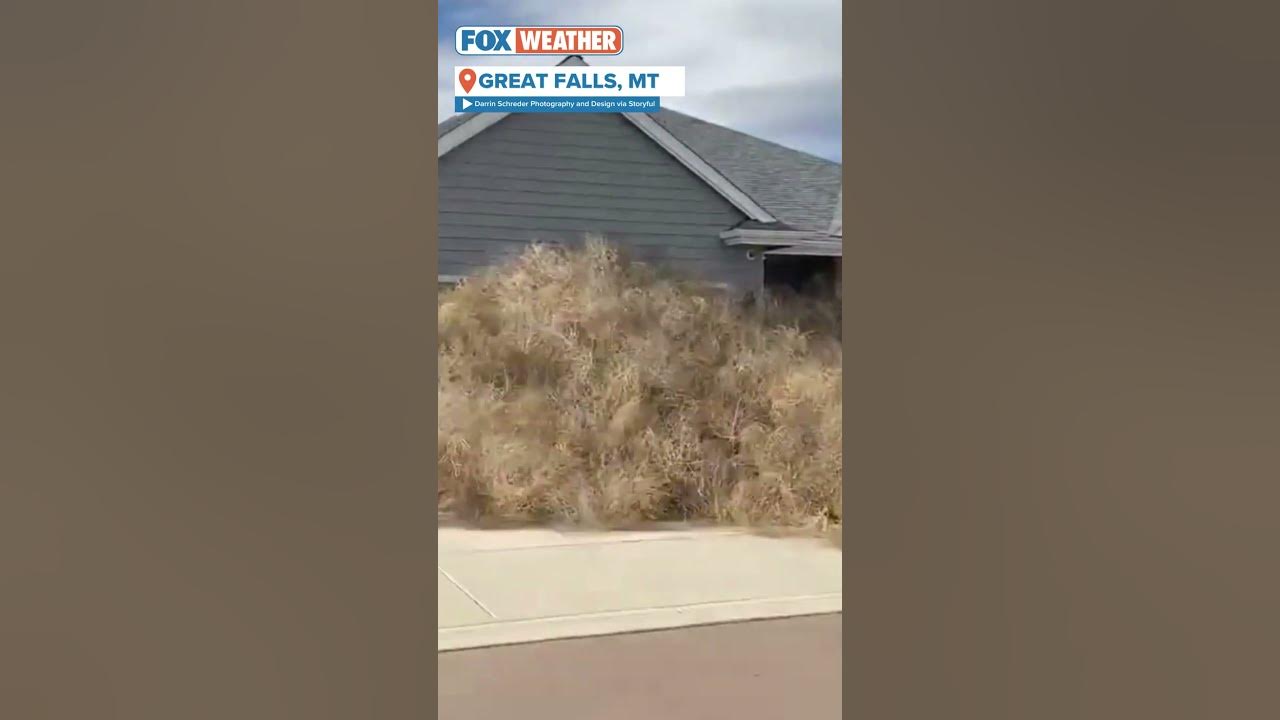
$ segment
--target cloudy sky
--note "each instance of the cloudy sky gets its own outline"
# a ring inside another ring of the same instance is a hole
[[[835,161],[841,161],[841,2],[832,0],[441,0],[439,22],[439,120],[452,114],[452,68],[461,65],[549,65],[559,58],[459,56],[454,50],[454,30],[462,25],[618,25],[624,32],[623,54],[585,58],[590,65],[673,65],[686,67],[686,97],[661,100],[664,106]]]

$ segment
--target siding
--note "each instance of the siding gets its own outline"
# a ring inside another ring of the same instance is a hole
[[[675,266],[699,278],[745,290],[757,289],[763,282],[762,262],[746,260],[744,249],[725,248],[718,234],[746,218],[743,214],[618,114],[512,114],[439,159],[439,274],[468,275],[485,266],[504,261],[534,241],[579,244],[587,233],[599,233],[612,243],[628,248],[638,259]]]

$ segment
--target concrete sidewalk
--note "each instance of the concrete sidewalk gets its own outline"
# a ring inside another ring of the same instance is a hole
[[[546,528],[497,530],[442,526],[439,532],[438,579],[438,651],[443,651],[761,619],[837,613],[841,611],[841,551],[817,539],[760,537],[740,530],[702,529],[674,526],[656,530],[624,532],[578,532]]]

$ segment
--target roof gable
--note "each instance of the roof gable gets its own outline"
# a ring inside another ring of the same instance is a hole
[[[676,136],[646,113],[618,113],[628,120],[704,182],[714,189],[751,219],[762,222],[776,222],[776,218],[722,173],[686,145]],[[480,113],[465,118],[446,128],[441,124],[438,128],[438,159],[452,150],[500,121],[511,113]],[[557,65],[587,65],[579,56],[570,56]]]
[[[745,213],[751,221],[762,223],[782,223],[796,229],[831,232],[833,216],[838,216],[841,179],[840,164],[664,108],[655,113],[620,113],[709,185]],[[500,121],[507,113],[457,114],[438,124],[438,158]],[[579,56],[568,56],[557,65],[588,65]]]
[[[662,109],[653,116],[656,121],[723,173],[738,187],[753,197],[777,219],[795,228],[828,229],[833,217],[840,214],[841,165],[772,143],[668,109]],[[441,137],[461,124],[479,116],[460,114],[449,117],[437,125],[437,137]],[[778,174],[785,178],[784,182],[777,182]]]

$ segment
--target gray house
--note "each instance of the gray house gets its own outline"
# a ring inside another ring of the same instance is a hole
[[[839,278],[842,255],[841,165],[664,108],[656,113],[545,114],[493,113],[454,115],[438,125],[439,211],[439,282],[449,284],[522,251],[531,242],[571,244],[597,233],[642,260],[675,266],[712,284],[745,293],[774,285],[806,286],[815,277]],[[573,55],[559,64],[586,65]]]

